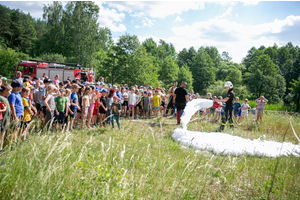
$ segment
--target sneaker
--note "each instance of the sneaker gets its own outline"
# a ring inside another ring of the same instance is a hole
[[[88,128],[90,129],[94,129],[90,126]]]
[[[74,129],[70,129],[70,131],[74,131]]]

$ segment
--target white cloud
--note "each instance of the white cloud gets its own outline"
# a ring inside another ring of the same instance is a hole
[[[153,22],[156,20],[152,20],[146,17],[142,20],[143,26],[144,27],[150,27],[154,25]]]
[[[231,15],[232,9],[232,7],[229,7],[226,12],[219,16],[216,16],[216,18],[223,18],[227,15]]]
[[[141,26],[136,25],[135,28],[141,28]]]
[[[125,14],[121,12],[122,13],[117,12],[117,10],[113,9],[106,8],[102,5],[102,1],[101,3],[96,2],[100,9],[99,12],[99,22],[101,27],[107,27],[112,30],[110,31],[117,32],[122,32],[126,31],[126,26],[123,24],[117,24],[120,23],[125,19]]]
[[[236,17],[240,16],[236,13],[236,15],[235,13]]]
[[[175,18],[174,22],[180,22],[185,21],[181,18],[179,18],[181,17],[177,15],[176,20]]]
[[[164,18],[167,16],[175,14],[180,14],[185,11],[193,10],[197,10],[204,9],[204,2],[198,2],[184,1],[180,2],[174,1],[176,2],[164,1],[144,1],[140,2],[132,1],[133,2],[127,1],[116,1],[114,2],[107,2],[108,6],[112,8],[114,8],[121,12],[127,12],[131,14],[133,16],[138,16],[136,17],[145,16],[155,18]]]
[[[243,4],[244,6],[255,5],[259,4],[259,1],[247,1],[243,2]]]
[[[300,16],[289,16],[282,20],[274,20],[273,22],[254,25],[246,25],[239,23],[217,18],[208,20],[208,21],[197,22],[192,25],[188,25],[171,28],[176,36],[168,39],[173,43],[177,50],[182,50],[183,47],[188,48],[191,46],[198,48],[201,46],[214,46],[218,48],[219,52],[228,51],[234,62],[241,62],[242,58],[246,56],[249,49],[254,46],[258,47],[262,45],[268,46],[272,46],[275,42],[279,45],[283,45],[290,41],[296,41],[296,45],[300,44],[300,40],[296,33],[300,30]]]

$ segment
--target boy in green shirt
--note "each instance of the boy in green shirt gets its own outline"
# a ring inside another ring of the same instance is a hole
[[[65,90],[63,89],[59,89],[60,93],[60,95],[55,98],[55,107],[56,119],[59,124],[59,127],[62,131],[62,126],[64,123],[65,117],[68,116],[68,99],[64,96]]]

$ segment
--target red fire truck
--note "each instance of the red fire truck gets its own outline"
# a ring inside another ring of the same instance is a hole
[[[77,79],[83,80],[84,76],[88,76],[88,82],[94,82],[94,78],[95,74],[94,69],[87,68],[83,68],[80,64],[72,63],[65,63],[50,61],[39,61],[35,60],[25,61],[21,60],[16,68],[15,75],[16,76],[17,71],[18,71],[22,72],[22,76],[27,75],[34,77],[36,76],[40,78],[42,77],[45,72],[50,79],[54,80],[55,75],[59,74],[59,81],[63,81],[70,77],[72,80]]]

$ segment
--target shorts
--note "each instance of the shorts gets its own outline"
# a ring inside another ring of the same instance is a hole
[[[7,130],[7,127],[4,127],[3,124],[3,120],[0,120],[0,133],[1,133]]]
[[[161,109],[159,108],[161,107],[155,107],[152,109],[157,110]]]
[[[264,113],[264,109],[257,109],[257,111],[256,109],[257,113],[262,114]]]
[[[129,108],[134,108],[136,106],[134,105],[128,105]]]
[[[42,112],[45,116],[46,114],[46,110],[47,110],[46,106],[43,106],[42,108]]]
[[[90,108],[86,107],[87,108],[82,107],[82,115],[86,117],[87,117],[88,113],[88,109]]]
[[[36,108],[38,112],[41,111],[41,105],[38,103],[36,103]]]
[[[248,116],[248,110],[242,110],[241,112],[241,116]]]
[[[128,106],[128,101],[124,101],[122,104],[122,106]]]
[[[94,103],[90,104],[90,105],[88,109],[89,110],[91,111],[95,109],[94,108],[95,104]]]
[[[94,116],[97,116],[98,114],[98,109],[96,108],[94,108],[93,113]]]
[[[234,115],[235,117],[239,116],[239,110],[234,110]]]
[[[65,112],[63,112],[59,111],[59,115],[54,116],[56,117],[56,121],[61,124],[64,124],[65,120]]]
[[[70,108],[73,113],[74,114],[70,115],[71,118],[75,118],[77,114],[77,108],[73,108],[75,107],[71,108]]]
[[[25,128],[24,129],[28,128],[29,123],[31,122],[29,121],[25,122],[21,122],[21,128]]]
[[[13,120],[12,121],[11,125],[11,129],[16,129],[20,128],[21,124],[21,120],[23,119],[23,116],[17,116],[18,120],[18,122],[17,122]]]

